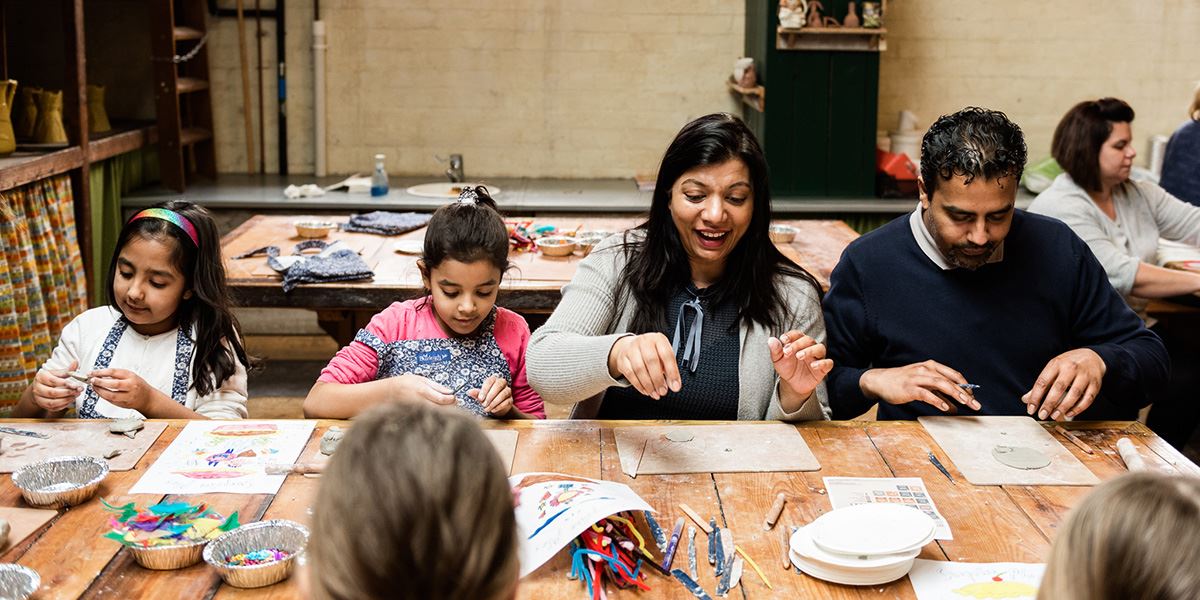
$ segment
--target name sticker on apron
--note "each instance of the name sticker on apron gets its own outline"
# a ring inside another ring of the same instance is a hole
[[[419,352],[416,357],[417,364],[424,365],[448,362],[451,360],[451,353],[449,349],[434,350]]]

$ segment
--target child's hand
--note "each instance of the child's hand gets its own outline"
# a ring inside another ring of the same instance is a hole
[[[451,389],[423,376],[409,373],[388,379],[393,383],[389,399],[398,399],[406,401],[422,400],[441,405],[455,405],[456,400]]]
[[[477,400],[488,414],[502,418],[508,416],[514,407],[512,396],[512,391],[505,379],[495,376],[490,376],[483,383],[480,389],[469,390],[468,395]]]
[[[67,374],[78,367],[77,361],[72,361],[70,368],[63,370],[54,370],[40,369],[36,374],[31,390],[35,404],[42,409],[51,412],[59,412],[71,406],[80,392],[84,389],[82,384],[71,379],[67,378]]]
[[[119,407],[135,410],[147,415],[150,406],[161,397],[166,397],[151,386],[137,374],[125,369],[108,368],[94,371],[90,373],[90,383],[98,396]]]

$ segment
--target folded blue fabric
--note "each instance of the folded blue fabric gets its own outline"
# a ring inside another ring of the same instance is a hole
[[[341,229],[347,231],[369,233],[392,236],[398,235],[424,227],[429,221],[432,215],[421,213],[397,213],[385,211],[376,211],[370,213],[353,215]]]
[[[351,249],[317,240],[309,240],[295,245],[293,256],[281,260],[279,248],[275,246],[268,246],[249,251],[233,258],[238,259],[264,254],[268,256],[268,265],[283,275],[282,287],[285,292],[289,292],[301,283],[322,283],[373,278],[374,273],[357,252]],[[316,255],[301,256],[302,250],[319,248],[323,251]]]

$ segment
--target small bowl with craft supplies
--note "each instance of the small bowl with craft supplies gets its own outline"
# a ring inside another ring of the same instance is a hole
[[[576,239],[562,236],[550,236],[536,239],[536,245],[543,255],[550,257],[563,257],[571,255],[574,251],[576,247]]]
[[[581,236],[575,238],[575,248],[580,254],[582,256],[586,257],[596,245],[604,239],[604,237],[592,235],[593,236]]]
[[[769,237],[772,242],[777,243],[792,243],[799,232],[799,229],[793,226],[781,224],[772,224],[769,229]]]
[[[39,573],[28,567],[13,563],[0,563],[0,598],[18,600],[24,600],[32,596],[41,584]]]
[[[338,224],[330,221],[308,220],[301,220],[294,223],[295,228],[298,236],[305,238],[323,238],[329,235],[333,231],[337,230]]]
[[[101,499],[106,511],[118,514],[111,519],[111,530],[103,536],[116,541],[127,547],[137,563],[145,568],[155,570],[172,570],[190,566],[200,562],[205,545],[222,534],[239,526],[237,512],[226,518],[205,503],[191,504],[184,502],[162,502],[142,510],[133,503],[115,507]]]
[[[109,472],[108,463],[103,459],[87,456],[66,456],[51,458],[24,466],[12,474],[12,481],[21,491],[25,500],[29,505],[40,508],[52,508],[56,509],[80,504],[91,498],[96,492],[101,482]]]
[[[228,532],[213,540],[203,551],[204,560],[216,569],[226,583],[238,588],[254,588],[268,586],[288,578],[294,569],[296,558],[304,553],[309,537],[309,530],[298,523],[287,520],[277,519],[248,524]]]

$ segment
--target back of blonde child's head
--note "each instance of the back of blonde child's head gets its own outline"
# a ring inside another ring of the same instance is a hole
[[[1038,596],[1039,600],[1194,600],[1200,597],[1200,478],[1156,473],[1134,473],[1116,478],[1097,487],[1073,510],[1055,540]]]
[[[421,266],[424,274],[428,277],[429,270],[436,268],[445,260],[450,259],[465,263],[486,260],[503,274],[508,268],[509,237],[506,227],[495,202],[483,185],[464,189],[457,201],[443,206],[436,210],[426,228]]]
[[[309,550],[309,586],[313,599],[364,599],[368,598],[504,600],[513,596],[518,577],[516,529],[511,488],[497,452],[473,419],[459,412],[425,404],[391,403],[372,409],[356,419],[337,450],[321,480]]]

